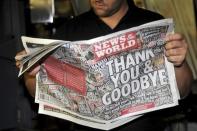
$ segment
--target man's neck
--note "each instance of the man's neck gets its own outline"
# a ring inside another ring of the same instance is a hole
[[[120,21],[125,15],[127,12],[129,8],[127,3],[126,3],[124,4],[123,4],[119,11],[116,12],[116,13],[109,17],[101,17],[100,19],[105,23],[112,29],[113,29],[117,26]]]

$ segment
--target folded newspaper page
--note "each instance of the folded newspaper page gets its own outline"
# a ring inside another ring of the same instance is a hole
[[[84,123],[82,124],[93,128],[94,128],[106,130],[112,129],[112,127],[114,128],[118,127],[135,119],[139,117],[140,117],[140,115],[127,117],[123,118],[119,120],[113,121],[109,123],[105,124],[107,123],[95,121],[87,118],[80,117],[79,115],[75,115],[60,109],[51,107],[46,105],[43,105],[41,102],[39,105],[39,113],[44,114],[55,117],[68,120],[71,121],[73,121],[78,124]]]
[[[35,63],[39,62],[41,64],[41,68],[36,78],[36,93],[35,102],[39,104],[39,113],[40,113],[64,119],[80,124],[91,127],[105,130],[109,130],[129,122],[137,118],[146,113],[178,105],[178,101],[180,98],[176,82],[174,67],[172,63],[168,62],[164,54],[165,37],[166,35],[174,32],[174,25],[172,19],[164,19],[139,26],[104,36],[84,41],[65,41],[22,37],[23,44],[27,52],[26,56],[20,58],[24,67],[22,67],[19,76],[32,67]]]

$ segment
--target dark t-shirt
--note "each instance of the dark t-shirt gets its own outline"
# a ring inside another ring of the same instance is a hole
[[[117,26],[113,29],[112,29],[101,20],[100,20],[98,16],[96,16],[92,10],[89,11],[70,20],[57,30],[57,34],[55,34],[55,38],[58,39],[68,40],[72,41],[79,40],[86,40],[105,35],[116,32],[122,30],[141,25],[142,24],[161,19],[163,18],[162,16],[156,13],[143,9],[139,8],[135,6],[130,5],[129,10],[125,16],[121,19]]]
[[[86,40],[116,32],[122,30],[134,27],[143,24],[157,20],[162,19],[164,17],[156,13],[143,9],[137,7],[132,4],[129,6],[129,10],[119,23],[114,29],[112,29],[96,16],[92,10],[70,20],[63,26],[58,30],[57,29],[57,34],[55,34],[55,39],[60,39],[72,41],[81,40]],[[166,124],[162,121],[161,116],[158,116],[160,113],[156,111],[152,113],[147,113],[147,114],[137,119],[119,127],[113,130],[122,131],[162,131],[165,125]],[[91,130],[97,130],[95,129],[94,129],[79,125],[74,125],[74,130],[80,131]]]

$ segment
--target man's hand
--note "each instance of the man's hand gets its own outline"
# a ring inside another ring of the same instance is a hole
[[[185,39],[181,34],[175,33],[176,34],[171,34],[167,36],[166,37],[166,42],[167,42],[165,46],[166,51],[165,54],[168,60],[169,61],[173,63],[175,68],[176,79],[179,91],[182,98],[186,96],[190,92],[191,86],[191,85],[193,78],[192,73],[185,59],[186,59],[186,55],[188,47],[188,45]]]
[[[23,76],[25,83],[25,84],[28,90],[31,95],[32,96],[34,97],[35,95],[36,79],[35,80],[36,75],[40,69],[40,65],[35,65],[35,66],[26,72],[24,74],[24,78]],[[20,62],[21,58],[21,56],[25,56],[27,54],[25,50],[22,51],[16,54],[15,58],[16,60],[16,67],[19,68],[22,66]]]
[[[16,62],[16,67],[19,68],[22,66],[20,60],[21,60],[21,56],[25,56],[27,54],[25,50],[22,51],[16,54],[15,58]],[[27,72],[26,74],[33,76],[37,76],[36,75],[40,69],[40,65],[36,65],[28,71]]]
[[[168,60],[169,61],[173,63],[175,67],[176,66],[181,66],[183,64],[186,57],[187,50],[188,46],[183,36],[182,35],[177,33],[178,34],[173,34],[167,35],[166,40],[167,44],[165,46],[166,51],[165,54]]]
[[[23,56],[27,54],[25,50],[22,51],[17,53],[15,57],[16,63],[15,63],[17,68],[20,68],[22,66],[20,62],[21,58],[21,56]]]

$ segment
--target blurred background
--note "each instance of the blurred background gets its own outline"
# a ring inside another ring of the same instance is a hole
[[[62,26],[66,21],[90,9],[88,0],[1,0],[0,3],[0,72],[0,79],[0,100],[1,104],[0,113],[0,130],[4,130],[11,127],[17,127],[21,130],[33,131],[36,130],[57,130],[61,129],[61,121],[57,119],[50,117],[39,115],[37,113],[37,106],[27,92],[21,79],[18,79],[17,74],[18,70],[16,69],[14,57],[18,51],[23,49],[20,38],[22,35],[45,38],[49,38],[55,34],[58,28]],[[189,44],[189,51],[187,55],[187,61],[192,70],[194,78],[195,79],[192,85],[192,90],[188,97],[180,101],[180,105],[170,110],[172,113],[169,117],[165,117],[168,124],[166,131],[197,131],[197,32],[197,0],[134,0],[135,4],[140,7],[155,11],[161,14],[167,18],[173,18],[175,22],[175,31],[183,33]]]

